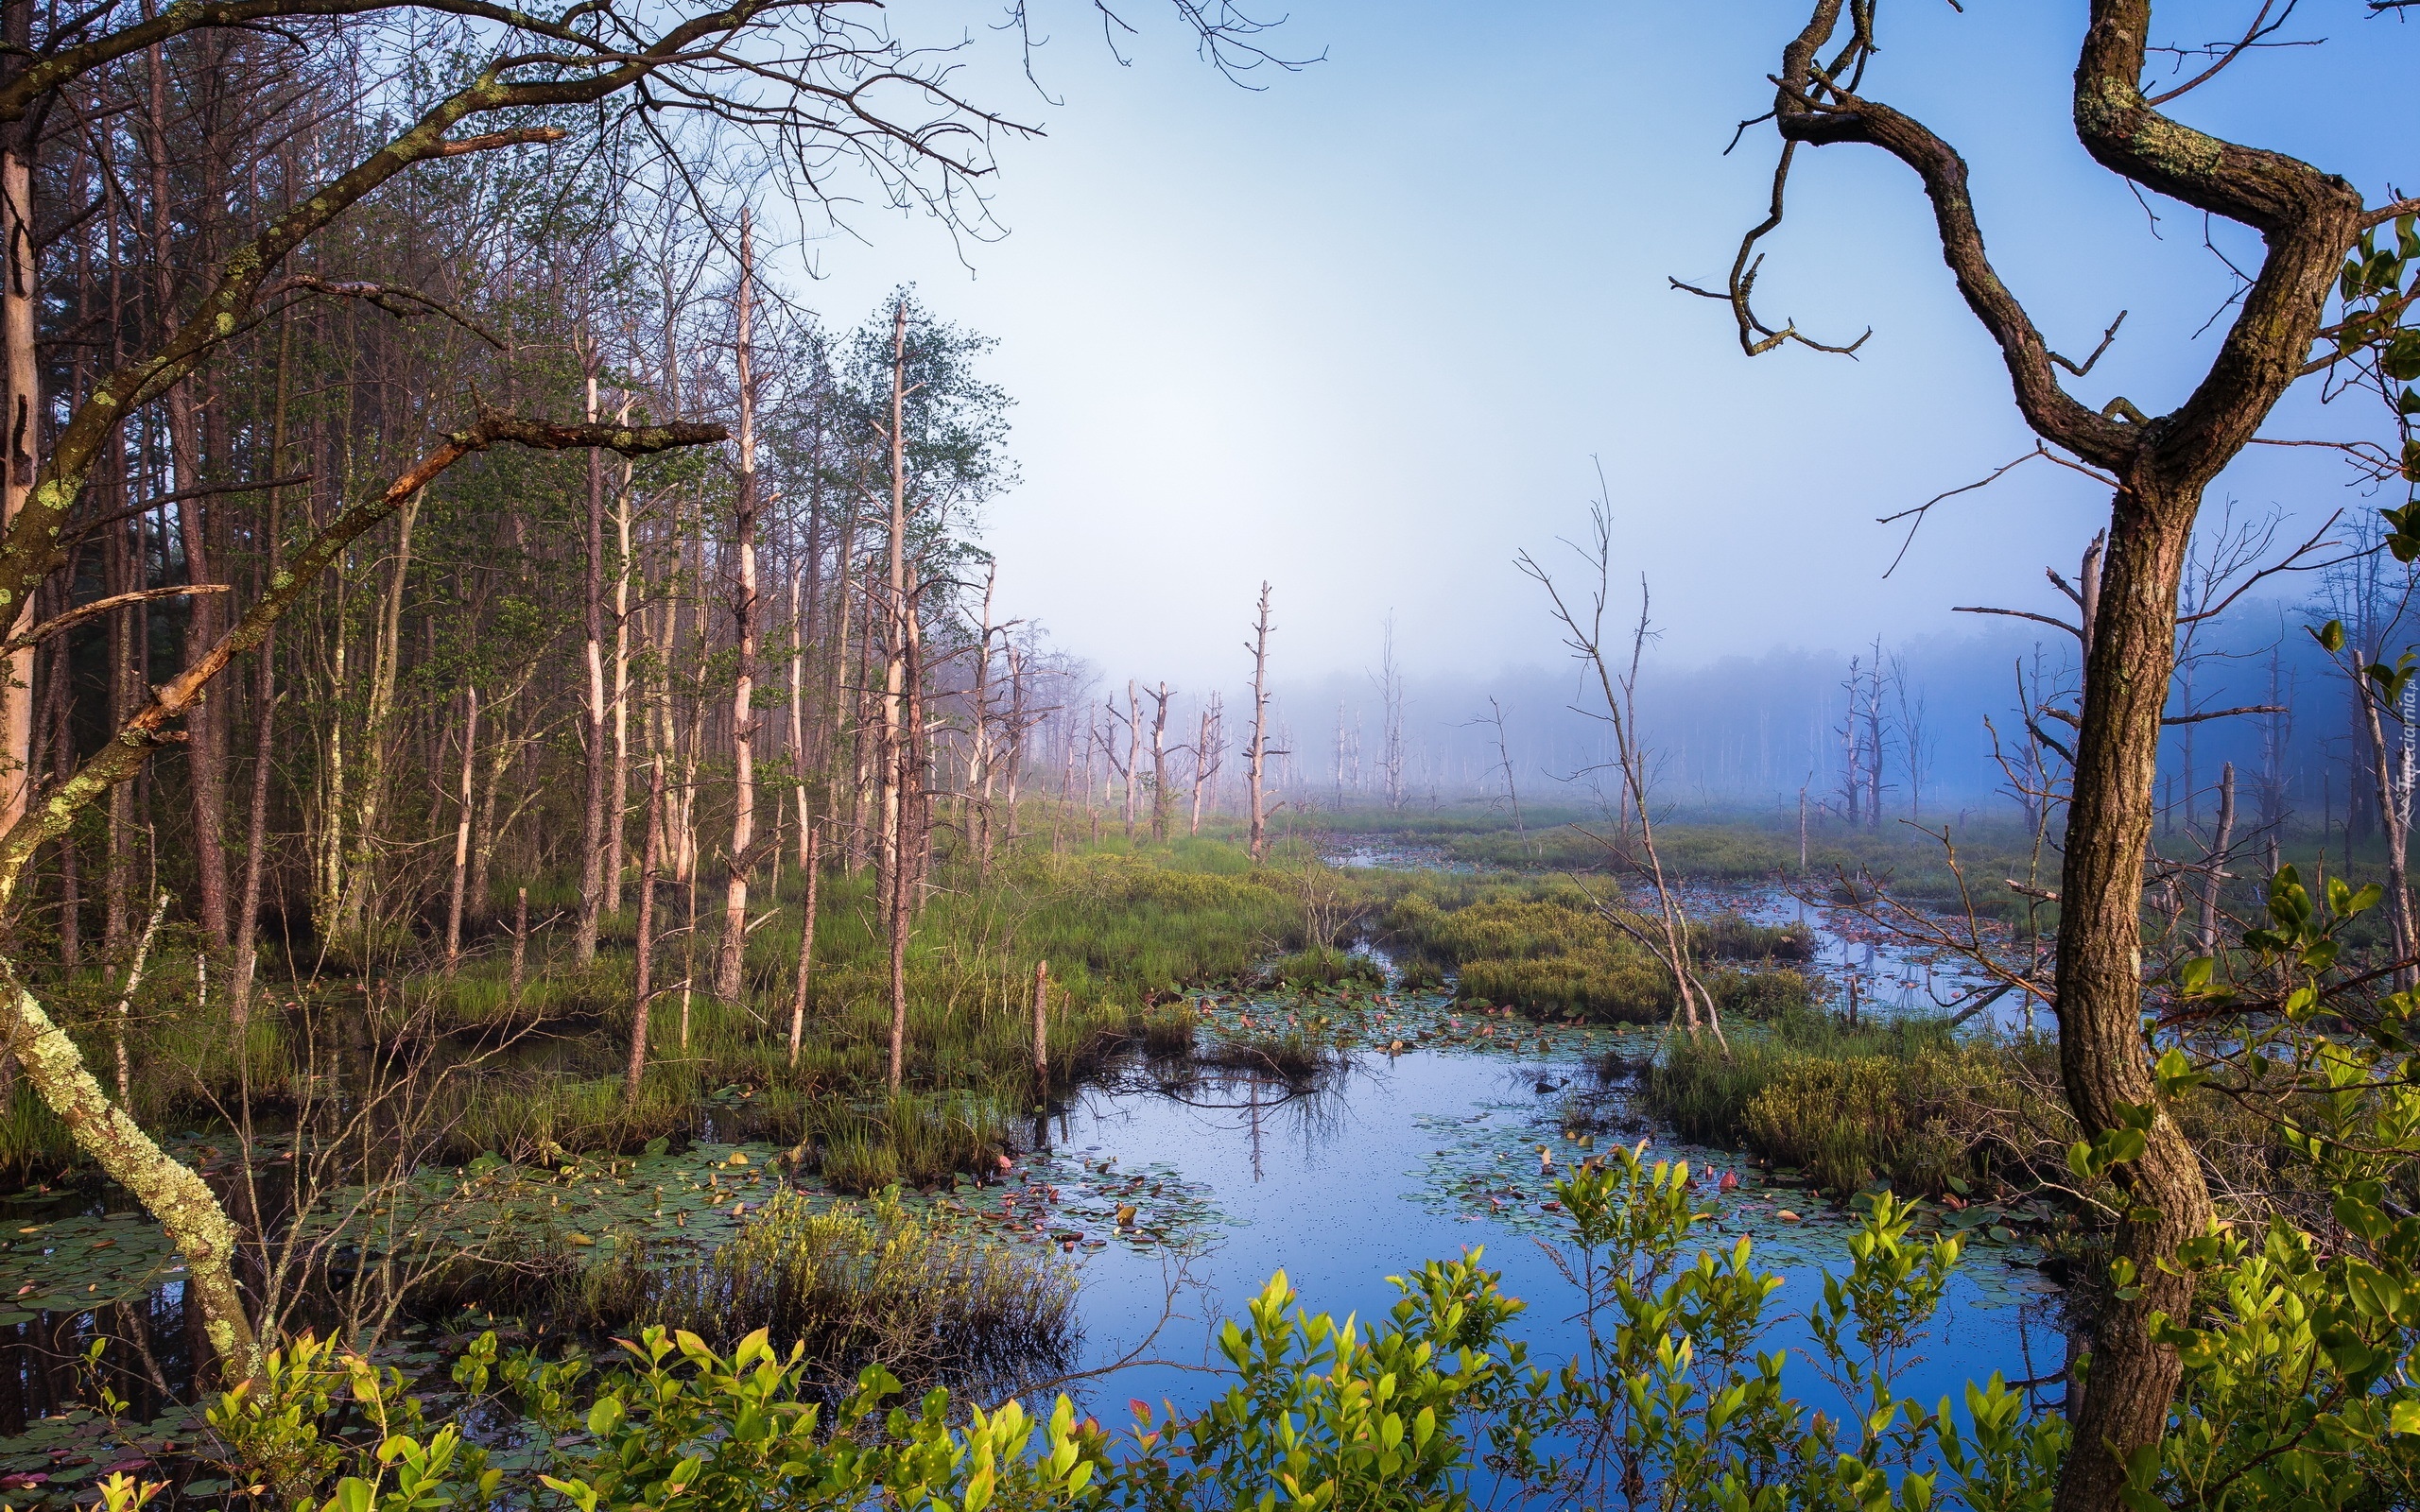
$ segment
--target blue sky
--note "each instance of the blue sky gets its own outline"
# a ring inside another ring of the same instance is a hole
[[[1772,240],[1760,303],[1819,334],[1876,333],[1856,362],[1799,351],[1744,359],[1721,306],[1668,291],[1666,275],[1718,283],[1741,230],[1760,214],[1774,145],[1767,129],[1722,156],[1736,121],[1764,110],[1780,43],[1806,13],[1784,3],[1297,0],[1273,45],[1326,60],[1239,89],[1201,63],[1157,0],[1120,0],[1141,29],[1121,67],[1079,0],[1035,0],[1053,35],[1038,64],[1056,105],[1023,81],[993,5],[917,5],[900,25],[928,38],[970,34],[969,88],[1046,126],[1045,139],[1005,146],[993,198],[1005,238],[959,244],[929,221],[869,211],[791,257],[798,298],[845,325],[908,280],[938,313],[1001,338],[990,372],[1018,399],[1012,445],[1025,481],[991,511],[1003,600],[1115,675],[1233,682],[1256,583],[1276,584],[1281,652],[1297,677],[1371,666],[1390,610],[1408,667],[1468,677],[1558,658],[1536,594],[1511,558],[1579,525],[1601,459],[1620,519],[1620,569],[1652,579],[1668,654],[1680,659],[1970,634],[1954,603],[2044,607],[2043,564],[2070,564],[2106,509],[2090,481],[2038,463],[1937,512],[1894,576],[1883,578],[1900,537],[1873,519],[1979,476],[2030,446],[1993,352],[1953,291],[1912,175],[1868,148],[1802,153],[1789,227]],[[2178,401],[2216,340],[2195,335],[2231,287],[2194,213],[2153,199],[2157,221],[2075,144],[2066,112],[2081,5],[1905,0],[1889,7],[1869,92],[1925,118],[1965,153],[1995,260],[2060,349],[2081,356],[2120,308],[2131,312],[2118,344],[2077,391],[2096,404],[2120,392],[2154,413]],[[2420,32],[2348,0],[2306,0],[2291,34],[2330,43],[2257,55],[2177,107],[2194,124],[2312,157],[2379,198],[2396,173],[2420,180],[2399,109]],[[2259,451],[2211,493],[2307,514],[2362,502],[2324,453]],[[2279,415],[2276,436],[2375,434],[2375,414],[2309,396]],[[2242,26],[2248,4],[2163,6],[2169,40],[2198,44]],[[2219,244],[2240,260],[2257,247],[2222,230]]]

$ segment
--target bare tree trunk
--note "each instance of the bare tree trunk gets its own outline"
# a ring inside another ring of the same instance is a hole
[[[1012,644],[1005,648],[1011,686],[1011,710],[1005,736],[1005,776],[1006,797],[1004,824],[998,843],[1012,848],[1018,838],[1017,824],[1021,780],[1028,724],[1027,714],[1025,667],[1022,652]]]
[[[2199,939],[2204,954],[2214,954],[2218,948],[2220,906],[2226,873],[2225,868],[2236,815],[2235,767],[2231,762],[2222,766],[2220,805],[2217,827],[2204,869]]]
[[[790,616],[793,644],[790,662],[789,732],[795,785],[793,790],[798,828],[799,864],[803,871],[810,868],[812,850],[809,782],[810,764],[805,733],[804,684],[805,627],[802,620],[802,572],[794,567],[790,584]]]
[[[908,597],[906,551],[907,496],[905,414],[907,314],[904,301],[895,304],[889,435],[890,476],[888,547],[889,596],[885,675],[882,697],[881,890],[889,931],[890,1025],[887,1081],[894,1093],[903,1084],[908,1007],[904,964],[908,923],[904,793],[909,747],[903,727],[908,627],[915,612]]]
[[[0,136],[0,238],[5,238],[5,280],[0,282],[0,379],[5,381],[7,440],[0,474],[0,531],[11,526],[26,504],[36,478],[43,413],[37,338],[39,283],[34,198],[32,122],[10,123]],[[30,798],[34,657],[29,647],[0,658],[0,833],[23,817]],[[33,8],[28,0],[9,0],[3,13],[9,42],[28,56]],[[6,621],[10,635],[30,626],[31,595]]]
[[[602,452],[592,448],[586,455],[585,524],[582,595],[586,684],[584,747],[584,788],[580,833],[579,900],[574,951],[575,965],[583,969],[594,961],[597,946],[602,904],[606,807],[612,765],[606,732],[607,697],[603,658],[603,554],[604,490]],[[584,418],[593,424],[599,415],[598,375],[602,352],[592,335],[581,352],[585,380]]]
[[[633,464],[625,456],[614,508],[617,546],[614,599],[614,636],[612,704],[614,728],[608,822],[605,912],[617,916],[622,908],[623,875],[629,799],[631,661],[630,595],[632,570],[631,505]],[[632,395],[625,389],[618,408],[617,422],[628,425]]]
[[[1173,796],[1167,779],[1167,750],[1166,734],[1170,691],[1163,680],[1150,696],[1155,702],[1154,721],[1151,730],[1152,778],[1151,828],[1153,842],[1163,844],[1168,840],[1172,823]]]
[[[903,774],[903,856],[909,879],[907,905],[911,925],[929,895],[933,835],[933,762],[929,740],[929,720],[925,697],[929,677],[923,654],[921,611],[924,587],[917,558],[908,558],[906,628],[905,684],[906,770]]]
[[[987,564],[973,683],[969,696],[972,718],[966,789],[962,801],[963,816],[972,837],[978,884],[988,878],[993,839],[991,817],[993,721],[991,685],[993,626],[991,616],[997,564]]]
[[[625,1106],[635,1106],[640,1093],[648,1045],[648,1027],[651,1005],[655,901],[663,834],[662,815],[665,793],[665,762],[661,752],[651,762],[637,904],[632,1028],[626,1072]]]
[[[72,973],[80,963],[80,912],[79,843],[72,829],[59,836],[60,885],[59,938],[60,961],[62,969]],[[59,636],[53,661],[53,708],[52,767],[63,779],[78,761],[70,717],[72,678],[68,637]]]
[[[747,211],[742,208],[739,243],[740,272],[737,295],[737,349],[739,478],[734,529],[738,582],[734,612],[737,662],[732,709],[735,770],[735,805],[723,935],[715,980],[716,995],[727,1002],[738,1002],[743,994],[749,887],[755,814],[753,685],[757,646],[756,611],[758,593],[756,554],[757,490],[752,339],[752,228]]]
[[[465,689],[466,705],[459,782],[459,812],[449,890],[445,948],[446,967],[449,974],[458,962],[461,946],[461,930],[474,821],[475,745],[478,720],[476,687],[473,684]]]
[[[2140,922],[2144,858],[2153,816],[2152,783],[2172,655],[2177,592],[2196,499],[2141,498],[2129,490],[2118,498],[2092,630],[2062,879],[2056,971],[2063,1074],[2071,1103],[2086,1133],[2121,1127],[2131,1108],[2156,1108],[2142,1158],[2112,1171],[2129,1199],[2114,1249],[2135,1269],[2137,1283],[2105,1304],[2083,1401],[2074,1414],[2077,1448],[2063,1477],[2060,1504],[2073,1512],[2115,1504],[2125,1469],[2088,1446],[2152,1444],[2161,1435],[2182,1367],[2172,1348],[2152,1342],[2151,1315],[2186,1316],[2195,1284],[2189,1273],[2169,1274],[2158,1263],[2207,1227],[2212,1210],[2197,1154],[2163,1106],[2151,1080],[2141,1040]]]
[[[527,898],[527,887],[524,885],[516,888],[516,901],[509,979],[509,993],[513,1003],[518,1004],[526,978],[527,948],[529,934]]]
[[[246,825],[245,864],[236,919],[233,922],[231,1016],[239,1029],[247,1022],[257,970],[260,904],[267,864],[267,822],[274,750],[277,627],[272,625],[264,634],[257,657],[252,763]],[[288,409],[291,394],[291,318],[280,323],[269,462],[271,473],[281,475],[288,443]],[[265,582],[274,582],[281,569],[284,490],[272,488],[267,493]]]
[[[1271,627],[1270,621],[1270,586],[1264,581],[1259,594],[1254,644],[1253,719],[1247,771],[1250,807],[1249,829],[1249,853],[1254,861],[1265,859],[1268,850],[1264,797],[1264,777],[1267,753],[1267,716],[1270,698],[1267,686],[1267,645]]]
[[[1135,679],[1129,679],[1126,722],[1127,731],[1127,751],[1123,769],[1125,777],[1123,799],[1125,837],[1131,846],[1135,836],[1137,817],[1137,791],[1141,746],[1139,698]]]
[[[2358,658],[2350,673],[2354,679],[2358,711],[2367,741],[2370,769],[2387,850],[2386,900],[2394,958],[2401,962],[2420,954],[2420,943],[2416,943],[2408,871],[2408,835],[2411,808],[2409,773],[2399,773],[2394,751],[2384,730],[2381,696],[2370,683]],[[2411,973],[2409,970],[2395,972],[2397,987],[2406,985]]]
[[[818,915],[821,861],[820,847],[820,827],[809,817],[803,819],[805,851],[802,866],[804,876],[802,931],[787,1044],[789,1064],[795,1067],[801,1051],[804,1019],[809,998],[814,942]]]
[[[1031,1006],[1033,1067],[1037,1108],[1046,1108],[1049,1100],[1049,1077],[1047,1049],[1048,966],[1046,958],[1036,962]]]

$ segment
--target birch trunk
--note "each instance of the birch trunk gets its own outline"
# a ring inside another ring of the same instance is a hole
[[[617,915],[621,912],[629,789],[631,656],[630,596],[632,563],[631,513],[632,464],[626,456],[623,460],[614,510],[617,552],[614,595],[613,755],[607,846],[606,913]],[[632,396],[625,389],[617,412],[617,423],[628,426]]]
[[[574,949],[574,965],[584,969],[596,959],[602,904],[606,804],[611,763],[606,738],[606,696],[603,662],[603,462],[601,451],[592,448],[586,455],[585,529],[582,592],[586,683],[584,788],[580,834],[580,896]],[[598,371],[602,354],[592,338],[582,354],[585,371],[584,418],[593,424],[598,417]]]
[[[890,1026],[887,1080],[895,1093],[903,1083],[907,1019],[905,959],[907,937],[907,849],[901,828],[908,746],[903,727],[908,633],[914,610],[908,600],[906,548],[907,480],[904,420],[907,314],[904,300],[895,305],[889,436],[888,614],[882,707],[881,869],[878,875],[889,927]]]
[[[715,984],[716,995],[730,1003],[739,1001],[743,994],[752,852],[755,843],[754,715],[752,697],[757,648],[756,614],[758,594],[756,546],[758,494],[752,341],[752,249],[751,219],[743,208],[740,224],[736,332],[739,477],[733,534],[738,582],[734,612],[737,662],[732,706],[735,802],[723,934]]]

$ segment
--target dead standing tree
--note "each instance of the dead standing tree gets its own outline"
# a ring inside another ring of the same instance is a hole
[[[1253,861],[1265,860],[1268,849],[1264,785],[1267,758],[1271,752],[1268,744],[1268,719],[1267,648],[1271,627],[1270,617],[1270,586],[1265,581],[1259,593],[1254,640],[1250,645],[1254,661],[1253,727],[1247,752],[1246,773],[1249,798],[1249,854]]]
[[[1194,769],[1191,786],[1190,834],[1199,835],[1206,788],[1214,782],[1221,767],[1226,740],[1223,729],[1223,712],[1220,695],[1214,691],[1200,714],[1198,733],[1192,748]]]
[[[1515,564],[1546,590],[1567,647],[1598,683],[1604,712],[1585,711],[1611,730],[1619,789],[1637,820],[1638,850],[1630,850],[1627,832],[1599,841],[1653,888],[1658,917],[1651,920],[1622,904],[1617,897],[1590,893],[1600,917],[1658,957],[1673,980],[1676,1022],[1693,1040],[1705,1028],[1727,1057],[1729,1052],[1713,997],[1694,976],[1689,921],[1672,878],[1666,874],[1656,844],[1649,802],[1650,754],[1640,746],[1634,697],[1644,646],[1651,633],[1646,581],[1641,577],[1640,609],[1625,670],[1616,672],[1604,647],[1604,620],[1610,599],[1611,511],[1601,495],[1591,510],[1592,540],[1579,553],[1593,580],[1585,606],[1566,597],[1549,574],[1527,550],[1518,554]]]
[[[1164,679],[1153,689],[1144,689],[1145,696],[1154,701],[1154,713],[1150,730],[1151,774],[1150,815],[1151,837],[1154,843],[1165,844],[1168,840],[1172,824],[1174,795],[1168,777],[1167,763],[1172,753],[1166,737],[1171,692]]]
[[[2081,379],[2094,367],[2057,354],[1988,258],[1962,158],[1922,122],[1858,93],[1875,50],[1876,0],[1816,0],[1806,26],[1783,48],[1772,116],[1781,140],[1769,215],[1743,237],[1724,289],[1689,289],[1728,303],[1749,355],[1792,344],[1846,351],[1765,321],[1752,304],[1761,240],[1778,227],[1797,148],[1856,143],[1881,148],[1914,171],[1931,205],[1939,245],[1965,301],[1998,348],[2023,418],[2043,441],[2112,488],[2110,536],[2087,659],[2063,866],[2055,977],[2063,1083],[2087,1140],[2106,1143],[2147,1117],[2139,1156],[2113,1161],[2112,1174],[2130,1199],[2113,1255],[2133,1273],[2098,1319],[2089,1385],[2072,1411],[2075,1449],[2062,1469],[2060,1512],[2116,1507],[2127,1484],[2127,1457],[2160,1438],[2182,1370],[2173,1348],[2152,1337],[2152,1318],[2187,1314],[2194,1281],[2172,1257],[2213,1221],[2209,1192],[2196,1153],[2158,1098],[2142,1042],[2141,907],[2161,724],[2169,688],[2180,582],[2204,489],[2254,438],[2280,398],[2301,379],[2375,357],[2411,303],[2406,292],[2327,325],[2330,293],[2368,231],[2420,210],[2415,199],[2371,207],[2345,179],[2278,152],[2240,146],[2182,123],[2160,109],[2252,50],[2272,8],[2193,80],[2156,95],[2143,87],[2153,9],[2151,0],[2093,0],[2074,77],[2072,123],[2094,161],[2134,184],[2257,233],[2265,246],[2212,361],[2183,404],[2152,417],[2120,395],[2092,404],[2070,394],[2059,373]]]

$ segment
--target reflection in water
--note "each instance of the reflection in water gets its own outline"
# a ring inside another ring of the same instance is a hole
[[[1151,1345],[1157,1360],[1115,1368],[1084,1387],[1092,1407],[1105,1415],[1131,1398],[1199,1408],[1214,1391],[1215,1331],[1281,1269],[1313,1310],[1381,1318],[1396,1297],[1385,1277],[1478,1245],[1503,1272],[1506,1290],[1531,1302],[1522,1320],[1535,1358],[1548,1364],[1575,1349],[1583,1335],[1566,1304],[1571,1295],[1546,1246],[1561,1220],[1542,1210],[1555,1153],[1566,1088],[1590,1074],[1582,1059],[1421,1050],[1355,1057],[1351,1077],[1307,1093],[1255,1078],[1170,1082],[1138,1065],[1076,1099],[1062,1116],[1062,1140],[1090,1160],[1169,1161],[1210,1188],[1225,1223],[1193,1251],[1186,1269],[1201,1290]],[[2066,1338],[2057,1288],[2023,1264],[2030,1251],[1977,1244],[1903,1388],[1930,1401],[1995,1370],[2057,1393],[2065,1361],[2035,1366],[2040,1341]],[[1822,1268],[1844,1269],[1847,1222],[1826,1212],[1794,1224],[1777,1217],[1783,1206],[1812,1207],[1806,1194],[1773,1187],[1728,1155],[1655,1139],[1650,1158],[1691,1160],[1723,1214],[1707,1237],[1714,1246],[1749,1236],[1760,1263],[1786,1276],[1771,1347],[1804,1343],[1797,1309],[1820,1296]],[[1162,1324],[1171,1297],[1160,1259],[1112,1246],[1080,1259],[1088,1367],[1109,1367]],[[1810,1371],[1793,1383],[1816,1406],[1833,1406]],[[1747,1177],[1734,1194],[1716,1195],[1715,1171],[1727,1168]]]

